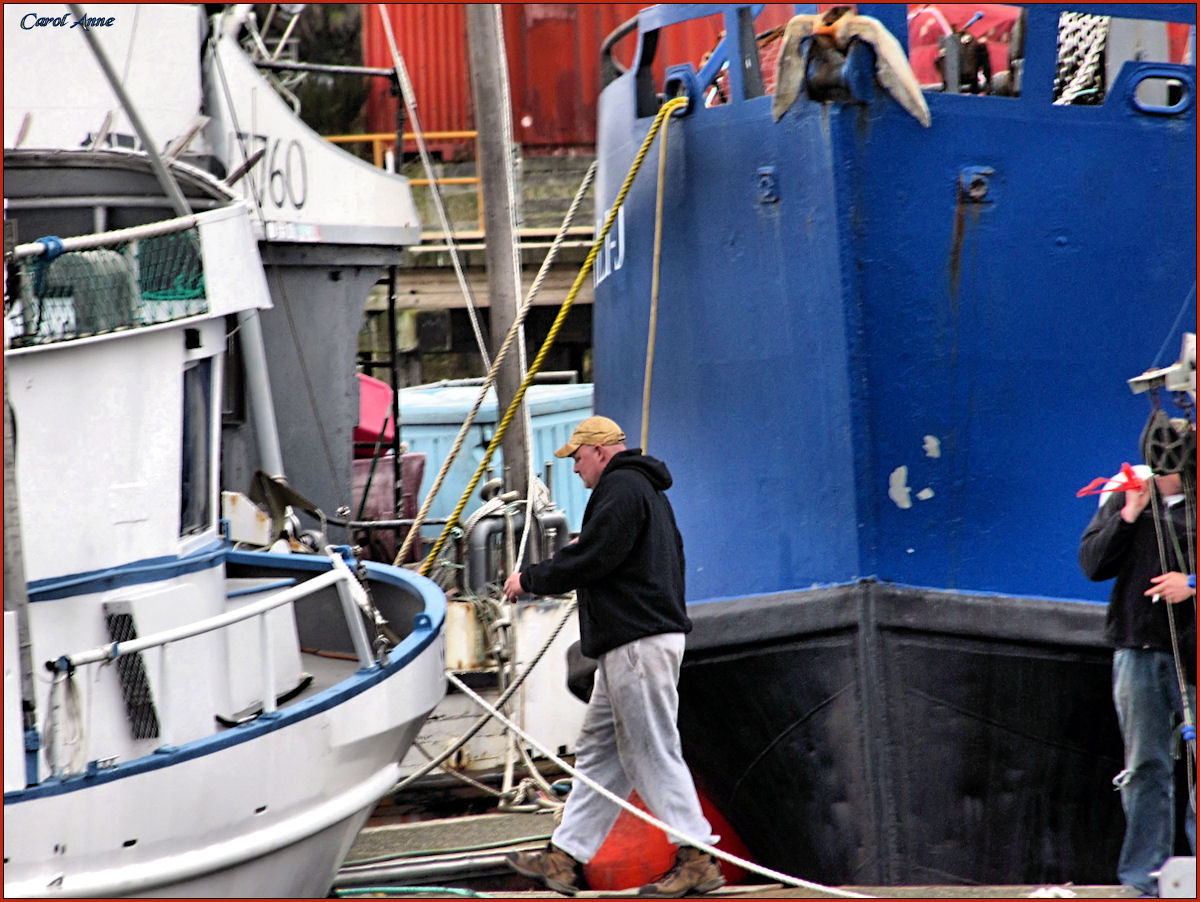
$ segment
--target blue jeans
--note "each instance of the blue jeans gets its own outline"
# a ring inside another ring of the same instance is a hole
[[[1112,676],[1113,698],[1125,749],[1124,768],[1113,781],[1119,790],[1126,817],[1126,828],[1118,864],[1118,876],[1122,884],[1133,886],[1143,893],[1158,895],[1158,879],[1152,876],[1173,852],[1175,829],[1174,783],[1175,765],[1172,752],[1176,719],[1182,717],[1181,695],[1173,658],[1169,652],[1123,648],[1114,651]],[[1194,854],[1196,825],[1194,816],[1189,814],[1185,829]],[[1196,686],[1188,686],[1188,704],[1195,724]]]

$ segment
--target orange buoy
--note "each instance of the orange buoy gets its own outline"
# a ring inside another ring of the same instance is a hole
[[[665,833],[623,809],[604,843],[590,862],[584,866],[584,874],[592,890],[620,890],[639,887],[653,881],[670,869],[675,862],[676,846],[669,841]],[[720,840],[716,848],[741,858],[750,859],[750,852],[728,822],[705,795],[698,790],[702,811]],[[719,864],[728,884],[736,884],[746,876],[746,870],[722,860]],[[635,790],[629,797],[629,802],[641,811],[652,814]]]
[[[598,853],[584,867],[584,873],[590,887],[595,890],[618,890],[638,887],[651,882],[671,868],[675,859],[675,848],[662,830],[654,827],[623,809]],[[640,810],[651,814],[635,790],[629,797],[630,803]]]

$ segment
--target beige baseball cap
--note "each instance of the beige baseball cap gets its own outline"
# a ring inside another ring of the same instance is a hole
[[[571,457],[581,445],[610,445],[624,443],[626,436],[615,421],[602,416],[592,416],[581,422],[575,429],[568,441],[555,452],[555,456],[561,458]]]

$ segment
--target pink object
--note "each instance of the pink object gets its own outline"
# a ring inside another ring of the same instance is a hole
[[[373,456],[382,429],[384,450],[390,448],[394,437],[394,424],[391,420],[392,402],[392,389],[386,382],[358,372],[359,398],[359,417],[357,426],[353,430],[354,458],[369,458]]]

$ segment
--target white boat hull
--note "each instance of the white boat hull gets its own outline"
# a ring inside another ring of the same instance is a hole
[[[346,691],[340,686],[279,713],[208,739],[161,753],[162,767],[153,758],[132,763],[125,774],[103,772],[36,791],[10,795],[5,806],[5,896],[29,896],[324,897],[345,854],[374,804],[399,778],[398,760],[441,695],[442,646],[434,641],[415,658],[351,699],[337,701]],[[311,754],[295,755],[295,748],[307,748]]]

